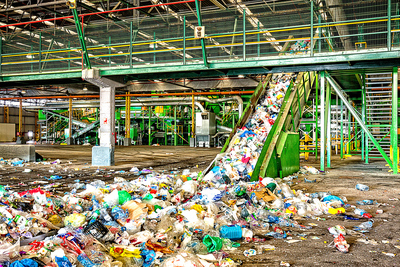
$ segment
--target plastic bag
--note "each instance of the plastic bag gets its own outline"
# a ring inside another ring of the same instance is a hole
[[[207,235],[203,238],[203,244],[206,246],[209,253],[220,250],[222,247],[222,243],[223,245],[222,239],[218,237],[214,237]]]
[[[123,190],[122,191],[118,191],[118,200],[120,205],[122,205],[131,200],[131,196],[127,191]]]
[[[77,228],[81,226],[85,223],[86,219],[86,216],[82,214],[78,213],[75,213],[70,215],[66,217],[65,216],[64,222],[65,226],[71,226],[75,228]]]
[[[38,267],[38,263],[35,261],[31,259],[21,259],[23,260],[16,261],[11,264],[10,267]]]
[[[107,195],[102,199],[104,200],[104,204],[106,204],[106,206],[111,207],[115,206],[119,204],[119,195],[118,190],[115,190],[111,192],[112,193]]]

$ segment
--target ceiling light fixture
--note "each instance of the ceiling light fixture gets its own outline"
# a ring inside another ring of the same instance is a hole
[[[84,86],[83,89],[83,91],[87,91],[88,90],[86,86]]]

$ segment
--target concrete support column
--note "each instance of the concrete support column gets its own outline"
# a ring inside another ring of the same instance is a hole
[[[92,149],[92,165],[97,166],[111,166],[115,164],[114,157],[116,135],[115,130],[115,87],[122,87],[125,85],[107,78],[100,77],[99,69],[82,70],[82,78],[91,83],[100,87],[100,125],[99,130],[100,146],[94,146]]]
[[[72,102],[72,98],[70,98],[69,101],[69,122],[68,120],[69,134],[67,140],[66,139],[67,145],[71,145],[74,144],[74,141],[72,137],[72,127],[73,113]]]
[[[115,87],[100,87],[100,125],[99,132],[100,142],[100,146],[94,146],[92,149],[92,165],[99,166],[111,166],[115,164],[114,158],[115,144],[115,139],[116,135],[115,130]]]

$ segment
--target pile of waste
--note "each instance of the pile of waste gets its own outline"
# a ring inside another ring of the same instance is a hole
[[[228,183],[232,181],[242,180],[249,181],[266,139],[277,117],[284,99],[287,90],[291,82],[296,74],[277,74],[272,77],[265,94],[260,100],[253,113],[243,128],[238,130],[231,142],[229,147],[213,169],[205,176],[205,180],[220,180]]]
[[[214,265],[235,266],[239,263],[229,257],[229,253],[235,250],[242,244],[252,242],[267,243],[269,239],[285,239],[292,235],[291,231],[311,229],[311,225],[303,225],[297,221],[309,217],[320,221],[320,216],[337,214],[345,219],[355,220],[365,218],[370,219],[372,215],[360,209],[354,209],[355,216],[345,215],[346,209],[354,208],[347,204],[345,198],[332,195],[328,192],[308,193],[293,190],[280,179],[264,178],[257,182],[240,181],[229,184],[207,181],[196,173],[187,172],[183,175],[171,174],[160,174],[147,170],[143,172],[137,172],[137,178],[130,181],[122,178],[115,178],[112,184],[97,179],[89,183],[77,183],[71,185],[71,191],[62,196],[37,188],[23,192],[14,192],[0,187],[0,212],[1,216],[0,231],[1,238],[0,251],[0,265],[5,266],[27,266],[37,262],[32,266],[151,266],[155,265],[172,266],[210,266]],[[373,225],[373,221],[369,220],[349,231],[338,225],[328,229],[334,237],[334,243],[341,252],[348,252],[349,246],[345,241],[346,233],[366,233]],[[249,257],[263,252],[255,250],[245,250],[244,255]]]
[[[226,153],[216,162],[216,166],[206,175],[186,170],[181,173],[161,174],[148,169],[140,170],[134,167],[130,171],[132,179],[117,177],[109,184],[101,180],[77,181],[71,184],[69,190],[63,194],[55,193],[51,186],[38,187],[25,191],[14,191],[7,187],[0,186],[0,266],[79,266],[90,267],[94,266],[117,267],[127,266],[200,267],[220,266],[225,267],[236,267],[240,262],[229,255],[245,243],[265,243],[263,250],[274,249],[267,242],[271,239],[288,239],[292,231],[311,229],[312,225],[303,225],[298,221],[307,218],[321,219],[321,215],[343,215],[346,210],[353,207],[347,204],[345,198],[332,195],[328,192],[309,193],[292,190],[286,181],[292,181],[296,176],[284,179],[261,178],[254,183],[249,180],[265,140],[276,118],[293,74],[282,74],[273,76],[265,95],[260,100],[247,124],[238,131]],[[341,252],[347,252],[349,247],[345,239],[345,232],[343,228],[336,226],[328,231],[334,236],[334,244]],[[356,208],[357,217],[345,215],[347,219],[370,218],[370,214]],[[367,232],[374,222],[369,220],[352,231]],[[247,257],[261,254],[262,250],[248,249],[242,253]],[[303,172],[317,173],[316,168],[306,167]],[[54,174],[49,180],[58,180],[63,178]]]
[[[310,40],[299,40],[301,41],[296,41],[295,43],[291,45],[287,52],[288,55],[295,54],[305,54],[309,53],[310,48],[310,44],[311,44]]]

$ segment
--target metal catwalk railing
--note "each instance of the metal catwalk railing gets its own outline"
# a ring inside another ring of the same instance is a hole
[[[320,6],[307,1],[294,0],[274,4],[274,9],[268,9],[265,4],[232,5],[228,10],[203,10],[202,15],[205,32],[205,52],[201,45],[201,38],[195,38],[194,29],[198,22],[196,14],[173,12],[166,7],[167,15],[153,17],[125,18],[119,21],[107,21],[100,23],[84,24],[85,15],[81,15],[87,51],[92,66],[104,69],[111,68],[146,68],[150,66],[205,64],[204,59],[210,62],[233,62],[247,61],[265,58],[303,58],[306,63],[309,58],[327,56],[334,54],[364,54],[364,59],[369,59],[369,52],[385,52],[400,49],[400,17],[398,3],[387,1],[362,1],[340,6]],[[0,74],[24,73],[36,73],[56,71],[70,71],[84,68],[82,51],[74,25],[63,27],[57,26],[55,21],[63,18],[45,21],[52,24],[47,28],[31,31],[24,29],[23,23],[0,26],[1,28],[14,27],[14,33],[4,35],[1,42]]]

